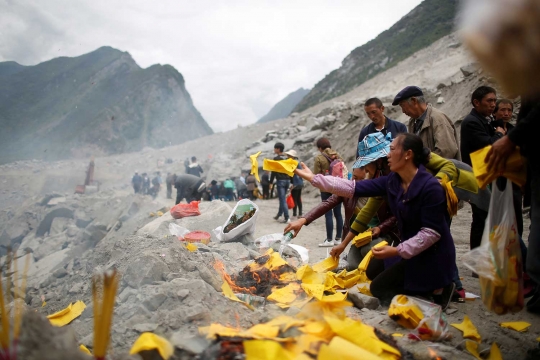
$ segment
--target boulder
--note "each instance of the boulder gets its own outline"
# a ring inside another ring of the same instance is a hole
[[[200,336],[188,336],[183,332],[175,332],[170,339],[171,343],[177,348],[183,350],[187,352],[191,355],[196,355],[200,354],[210,345],[208,340],[204,337]]]
[[[84,231],[82,239],[89,247],[93,247],[102,239],[108,234],[107,225],[102,224],[94,222],[88,226]]]
[[[298,144],[311,143],[313,142],[321,135],[322,131],[320,130],[313,130],[304,134],[298,135],[295,139],[295,145]]]
[[[479,68],[478,64],[474,63],[470,63],[472,64],[469,64],[460,68],[461,71],[464,76],[467,77],[472,75],[476,72],[477,72]]]
[[[137,289],[146,284],[150,284],[156,281],[160,281],[164,280],[165,276],[169,271],[169,269],[165,263],[158,257],[154,255],[150,255],[142,255],[136,258],[129,264],[123,277],[123,280],[131,287]]]
[[[379,299],[371,296],[366,295],[360,292],[357,288],[358,287],[354,287],[349,290],[348,295],[348,299],[353,302],[354,306],[360,309],[366,308],[371,310],[375,310],[379,308],[380,304]]]
[[[70,219],[62,217],[57,217],[52,221],[49,233],[51,236],[59,234],[63,232],[67,229],[68,224],[70,223]]]
[[[88,214],[83,210],[79,208],[80,209],[75,210],[74,214],[76,226],[80,228],[86,228],[94,219]]]
[[[49,212],[43,219],[38,226],[36,232],[36,236],[43,236],[51,231],[50,230],[53,220],[58,217],[69,218],[74,218],[74,212],[72,209],[61,207],[62,208],[57,208]]]

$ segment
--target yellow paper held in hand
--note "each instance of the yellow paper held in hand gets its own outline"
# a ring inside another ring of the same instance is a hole
[[[365,272],[366,271],[370,261],[373,256],[371,249],[366,255],[360,264],[359,263],[358,269]],[[376,248],[388,245],[389,244],[385,241],[383,241],[373,246],[374,247]]]
[[[259,174],[258,173],[258,169],[259,167],[257,158],[261,153],[261,151],[260,151],[255,154],[249,156],[251,163],[251,174],[254,175],[257,181],[260,182]]]
[[[286,174],[291,177],[294,175],[294,171],[298,166],[298,161],[293,159],[279,160],[274,160],[264,159],[263,166],[263,170],[268,171],[282,173]]]
[[[462,323],[458,324],[452,324],[450,325],[463,332],[463,337],[471,339],[477,342],[481,342],[481,337],[478,332],[477,329],[471,321],[469,317],[465,315]]]
[[[329,271],[334,269],[338,267],[339,262],[339,258],[329,257],[328,258],[313,265],[312,269],[316,272],[321,273]]]
[[[488,170],[485,160],[487,154],[491,148],[491,146],[487,146],[470,154],[473,171],[480,188],[485,189],[487,185],[494,181],[498,177],[502,176],[521,186],[525,185],[526,181],[526,167],[524,166],[524,162],[520,154],[519,148],[515,149],[506,162],[505,171],[501,174]]]
[[[372,229],[368,229],[368,230],[364,232],[359,234],[355,237],[353,238],[352,243],[353,244],[357,247],[361,247],[371,242],[372,238]]]
[[[79,300],[73,304],[71,304],[66,308],[56,313],[47,316],[52,325],[60,327],[64,326],[68,324],[76,318],[80,316],[86,307],[86,306],[83,302]]]
[[[130,350],[130,355],[138,354],[140,351],[157,350],[160,355],[162,359],[166,360],[171,357],[174,351],[174,347],[165,339],[157,335],[152,333],[147,332],[142,334],[135,342]]]

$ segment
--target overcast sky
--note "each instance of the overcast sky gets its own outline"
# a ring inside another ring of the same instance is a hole
[[[101,0],[0,0],[0,61],[13,60],[25,65],[32,65],[59,56],[77,56],[107,45],[129,52],[140,66],[147,67],[156,63],[173,65],[185,78],[187,87],[197,108],[215,131],[221,131],[252,123],[262,116],[279,100],[300,87],[310,88],[331,71],[339,67],[343,59],[355,48],[365,43],[387,29],[421,2],[421,0],[320,0],[250,1],[234,0],[218,1],[144,0],[107,1]]]

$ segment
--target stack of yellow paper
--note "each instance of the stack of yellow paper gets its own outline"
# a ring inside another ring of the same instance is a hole
[[[410,301],[407,296],[403,295],[398,295],[392,302],[390,306],[388,311],[388,315],[399,324],[404,327],[410,329],[414,329],[418,326],[420,322],[424,317],[424,316],[420,308],[414,304],[414,302]]]
[[[359,234],[353,238],[352,243],[354,245],[357,247],[361,247],[370,243],[372,239],[372,229],[370,228],[364,232]]]
[[[298,166],[298,161],[293,159],[279,160],[274,160],[264,159],[263,166],[263,170],[268,171],[282,173],[286,174],[291,177],[294,175],[294,171]]]
[[[526,181],[526,168],[518,147],[515,149],[508,159],[505,166],[505,170],[502,174],[493,172],[488,169],[485,159],[487,154],[491,148],[491,146],[486,147],[481,149],[470,154],[472,164],[472,168],[480,188],[485,189],[487,185],[494,181],[498,177],[502,176],[521,186],[525,185]]]
[[[456,215],[458,210],[458,204],[459,200],[456,195],[453,189],[451,181],[449,180],[447,175],[445,173],[443,177],[440,181],[446,193],[447,204],[447,208],[448,214],[452,217]]]

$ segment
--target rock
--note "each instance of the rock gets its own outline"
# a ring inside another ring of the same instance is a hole
[[[14,248],[22,242],[22,241],[25,237],[30,231],[29,227],[27,223],[18,223],[8,226],[8,227],[5,232],[9,239],[10,244],[12,248]]]
[[[181,349],[188,352],[193,355],[201,354],[209,345],[209,341],[205,338],[201,336],[188,336],[183,332],[176,332],[171,335],[170,341],[176,348]]]
[[[62,233],[66,229],[70,219],[61,217],[57,217],[52,221],[51,226],[49,231],[49,235],[56,235]]]
[[[77,209],[74,213],[75,221],[76,226],[83,229],[87,227],[94,219],[88,215],[85,211],[81,209]]]
[[[141,257],[135,258],[127,268],[123,280],[131,287],[137,289],[146,284],[150,284],[155,281],[160,281],[164,280],[164,275],[169,272],[169,269],[163,261],[156,256],[152,255],[142,255]]]
[[[460,68],[461,71],[464,76],[467,77],[474,74],[474,73],[478,71],[478,64],[474,63],[470,63],[472,64],[469,64]]]
[[[149,332],[153,332],[157,329],[159,325],[156,323],[140,323],[142,324],[137,324],[130,328],[140,333]]]
[[[101,240],[107,235],[108,231],[106,225],[94,222],[87,226],[83,234],[83,239],[82,237],[83,242],[87,243],[87,246],[93,247]]]
[[[144,295],[142,296],[144,299],[141,303],[150,311],[154,311],[158,309],[168,297],[160,291],[159,286],[154,286],[151,293],[146,292],[150,289],[146,288],[144,290]]]
[[[44,196],[38,203],[39,205],[43,206],[47,205],[50,201],[52,199],[56,197],[62,197],[62,195],[57,193],[52,193]]]
[[[47,206],[50,207],[52,207],[62,203],[66,202],[66,198],[64,197],[53,197],[55,198],[51,198],[47,203]]]
[[[33,254],[35,260],[38,261],[54,253],[66,248],[68,243],[68,239],[66,234],[61,233],[54,236],[51,236],[45,239],[42,244],[38,245],[36,249],[34,249]]]
[[[296,307],[290,307],[285,313],[285,315],[292,317],[293,317],[300,313],[301,311],[302,310]]]
[[[72,224],[67,227],[66,235],[68,235],[70,237],[75,237],[78,233],[79,232],[78,227]]]
[[[77,283],[73,285],[68,292],[71,296],[72,295],[82,292],[82,291],[84,287],[84,283]]]
[[[295,138],[295,145],[300,144],[308,143],[312,143],[321,135],[322,131],[320,130],[315,129],[304,134],[300,135]]]
[[[51,231],[50,230],[53,220],[58,217],[69,218],[74,218],[74,213],[72,209],[66,208],[58,208],[49,212],[43,219],[40,223],[36,231],[36,236],[43,236]]]
[[[440,95],[437,99],[437,104],[443,104],[445,101],[443,97],[441,96]]]
[[[190,292],[190,290],[186,289],[182,289],[177,292],[177,296],[182,300],[188,296]]]
[[[227,251],[227,256],[232,260],[238,261],[241,260],[246,260],[250,259],[250,254],[246,247],[239,243],[235,242],[230,242],[232,243],[224,243],[220,244],[220,248]]]
[[[358,289],[356,287],[349,289],[348,296],[350,301],[352,301],[355,306],[360,309],[366,308],[372,310],[376,310],[380,305],[379,299],[360,293]]]
[[[447,315],[450,315],[455,313],[459,310],[456,308],[447,308],[445,312],[446,312]]]
[[[201,265],[197,266],[198,271],[201,278],[203,280],[215,289],[216,291],[221,292],[221,287],[223,282],[218,278],[217,274],[214,273],[209,270],[206,266],[201,264]]]
[[[56,278],[62,278],[68,275],[67,271],[63,268],[60,268],[53,272],[53,276]]]
[[[210,320],[210,312],[204,307],[200,304],[196,304],[194,305],[189,307],[186,311],[186,317],[189,321],[206,320]]]
[[[126,287],[118,296],[118,300],[122,303],[126,301],[132,295],[136,295],[137,293],[137,291],[129,287]]]

